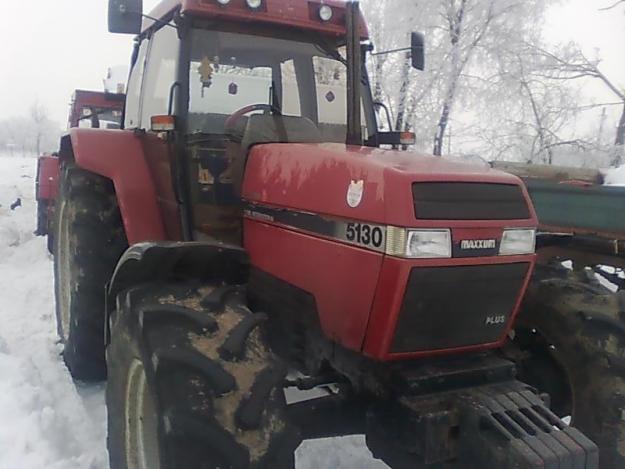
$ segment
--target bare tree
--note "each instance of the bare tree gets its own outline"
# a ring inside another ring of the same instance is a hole
[[[622,103],[623,108],[616,131],[614,142],[615,146],[625,146],[625,89],[621,88],[600,70],[600,60],[596,59],[590,60],[575,44],[570,44],[565,52],[561,54],[551,52],[544,49],[537,50],[543,57],[546,64],[547,71],[555,75],[561,80],[572,80],[592,78],[600,81]]]
[[[481,152],[484,156],[512,158],[536,161],[553,161],[556,149],[568,146],[579,148],[586,145],[586,141],[568,133],[569,124],[576,119],[578,104],[574,97],[575,87],[562,87],[558,80],[541,76],[553,74],[550,70],[542,70],[541,58],[526,46],[527,42],[541,44],[542,19],[548,5],[558,0],[401,0],[362,0],[370,23],[383,25],[382,31],[372,28],[377,51],[405,46],[411,30],[425,32],[427,40],[427,70],[422,73],[414,72],[403,54],[374,57],[369,66],[376,100],[384,98],[390,105],[397,130],[413,130],[417,135],[418,146],[423,149],[431,148],[436,155],[442,154],[447,143],[463,151]],[[452,119],[456,123],[453,138],[449,130]],[[399,16],[396,10],[400,4],[402,9]]]
[[[617,0],[617,1],[610,5],[606,7],[600,8],[601,11],[605,11],[613,9],[622,4],[625,4],[625,0]]]
[[[434,155],[441,155],[451,113],[456,102],[459,88],[465,81],[464,74],[471,62],[479,52],[489,54],[489,48],[496,47],[522,33],[523,29],[518,22],[520,17],[529,12],[539,15],[545,10],[540,1],[500,0],[443,0],[443,20],[449,43],[448,56],[448,69],[446,74],[447,82],[443,97],[440,115],[434,139]]]
[[[36,100],[30,108],[30,117],[33,125],[33,129],[35,144],[35,150],[37,155],[40,155],[42,150],[42,142],[49,127],[49,120],[46,109]]]
[[[0,150],[8,151],[12,154],[20,154],[24,156],[40,155],[44,152],[51,152],[56,149],[61,131],[59,126],[50,119],[44,107],[36,102],[30,107],[28,116],[14,116],[8,117],[0,121]]]

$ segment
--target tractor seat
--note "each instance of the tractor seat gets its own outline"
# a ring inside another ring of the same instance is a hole
[[[264,143],[321,143],[321,134],[316,125],[309,119],[305,117],[266,115],[251,115],[248,120],[246,128],[241,143],[242,149],[248,151],[254,145]]]

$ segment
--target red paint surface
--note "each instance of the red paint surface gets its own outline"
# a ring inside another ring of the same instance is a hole
[[[520,179],[514,176],[485,167],[453,162],[438,158],[406,152],[368,148],[347,147],[340,144],[269,144],[255,146],[250,151],[243,188],[243,197],[250,201],[321,214],[396,226],[435,228],[491,228],[536,226],[535,211],[531,208],[531,218],[527,220],[500,221],[442,220],[434,222],[427,220],[417,220],[415,216],[412,189],[413,182],[439,181],[444,182],[484,182],[520,185],[528,202],[529,197]],[[364,180],[364,191],[362,201],[357,208],[348,207],[346,197],[350,182]]]
[[[145,156],[140,138],[131,131],[74,128],[69,130],[76,164],[84,169],[108,178],[113,181],[129,244],[145,241],[159,241],[168,239],[159,209],[156,189]]]
[[[370,311],[383,258],[382,254],[342,244],[249,219],[244,220],[244,246],[249,253],[252,265],[314,295],[319,313],[322,328],[326,336],[347,348],[356,351],[360,350],[367,326]]]
[[[467,258],[416,260],[410,260],[386,257],[382,268],[375,298],[371,312],[371,318],[363,348],[364,354],[373,359],[386,361],[391,360],[397,360],[484,350],[501,347],[504,343],[517,315],[522,298],[532,273],[536,255],[525,256],[499,256],[479,258]],[[523,287],[520,291],[512,314],[506,329],[497,342],[473,346],[423,352],[390,354],[389,352],[393,339],[407,283],[412,268],[425,267],[521,263],[521,262],[529,263],[530,267]]]
[[[39,157],[38,162],[37,187],[36,196],[38,200],[56,200],[58,194],[59,174],[59,157],[45,156],[43,157]]]
[[[230,4],[226,6],[219,5],[216,0],[163,0],[149,15],[155,18],[161,18],[179,8],[183,14],[239,23],[264,23],[314,31],[333,36],[342,36],[346,34],[345,27],[345,8],[346,2],[342,0],[324,0],[323,3],[332,7],[334,11],[333,19],[327,23],[320,20],[318,13],[321,0],[263,0],[263,7],[257,11],[253,11],[249,8],[244,0],[231,0]],[[361,35],[363,39],[368,38],[368,32],[365,20],[361,16]],[[155,23],[150,20],[144,20],[144,30]]]
[[[337,144],[270,144],[255,146],[250,152],[243,188],[243,196],[250,202],[335,217],[403,227],[451,229],[454,244],[464,239],[501,239],[504,227],[536,227],[537,221],[532,207],[529,220],[418,220],[415,215],[411,184],[422,181],[503,183],[520,186],[530,207],[530,199],[521,181],[514,176],[485,167],[453,162],[412,153],[366,148],[347,147]],[[389,354],[390,348],[410,271],[414,267],[451,266],[527,262],[533,266],[535,256],[496,256],[480,258],[466,258],[415,260],[388,257],[317,235],[301,233],[292,228],[247,220],[245,224],[246,248],[250,251],[252,263],[262,269],[313,294],[317,300],[317,305],[325,333],[340,344],[378,360],[396,360],[501,347],[508,331],[496,343],[446,350],[400,354]],[[365,181],[362,202],[355,208],[349,207],[346,198],[350,181]],[[368,265],[364,260],[370,257],[383,264]],[[525,288],[520,292],[513,317],[516,313]]]
[[[167,237],[167,239],[177,241],[183,241],[179,205],[173,188],[171,166],[172,150],[169,143],[162,140],[154,134],[146,133],[141,139],[146,160],[148,166],[155,186],[157,201],[162,217]]]

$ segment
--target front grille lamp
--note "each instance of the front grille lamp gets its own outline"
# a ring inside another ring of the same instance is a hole
[[[535,250],[536,229],[506,229],[503,234],[500,247],[499,255],[520,255],[533,254]]]
[[[447,229],[425,230],[413,230],[396,227],[388,227],[387,234],[386,254],[393,256],[409,258],[450,258],[452,255],[451,231]]]

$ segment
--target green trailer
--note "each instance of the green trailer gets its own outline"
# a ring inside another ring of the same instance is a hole
[[[625,267],[625,187],[603,185],[603,177],[600,171],[561,167],[507,163],[494,163],[494,167],[517,175],[523,179],[533,201],[540,224],[537,243],[540,264],[552,263],[555,259],[566,258],[581,268],[592,267],[595,271],[598,264],[621,268]]]

